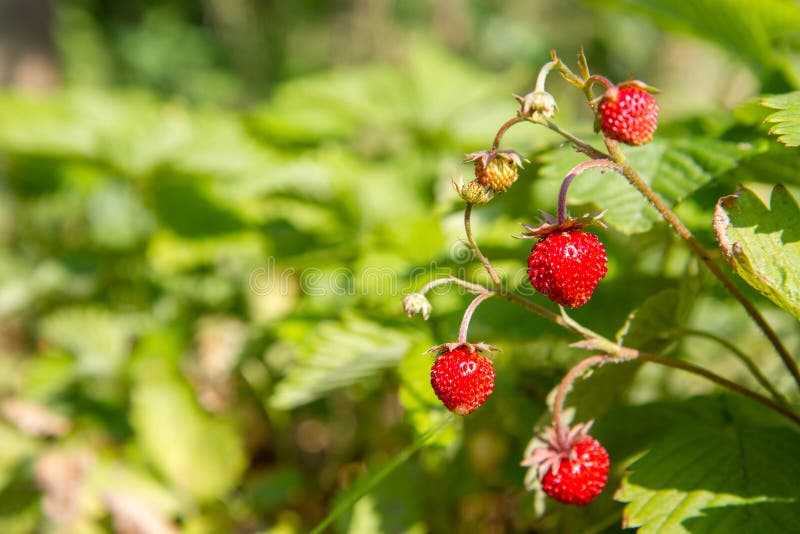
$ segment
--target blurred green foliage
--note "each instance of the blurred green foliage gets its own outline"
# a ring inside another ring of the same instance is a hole
[[[0,532],[104,532],[133,523],[143,532],[305,532],[349,499],[358,501],[331,527],[338,532],[612,532],[620,530],[622,505],[612,499],[625,465],[653,443],[682,412],[704,409],[716,427],[666,437],[657,454],[722,433],[738,417],[751,426],[784,424],[746,404],[716,395],[706,382],[643,366],[604,368],[577,385],[570,402],[580,418],[592,418],[616,468],[608,490],[591,506],[577,510],[551,504],[541,516],[518,464],[551,389],[582,353],[567,346],[575,339],[504,301],[483,303],[472,324],[471,338],[499,346],[496,390],[485,406],[469,417],[450,421],[429,388],[430,346],[454,340],[468,295],[435,291],[430,322],[404,317],[399,299],[435,277],[453,273],[480,281],[481,272],[460,244],[462,213],[449,179],[472,171],[460,164],[461,154],[486,147],[498,126],[517,111],[510,93],[528,91],[551,46],[570,59],[583,44],[593,70],[621,80],[631,73],[662,88],[662,123],[655,143],[629,152],[629,158],[710,249],[716,248],[710,221],[716,200],[744,181],[758,194],[780,181],[797,194],[800,154],[775,143],[762,121],[770,112],[746,101],[761,92],[796,89],[797,6],[789,2],[699,2],[683,9],[667,2],[421,2],[247,2],[240,0],[114,2],[79,0],[57,3],[52,22],[62,85],[43,95],[10,90],[0,93],[0,394]],[[681,338],[684,326],[711,330],[742,347],[788,395],[792,382],[741,309],[699,267],[646,203],[618,177],[599,173],[580,178],[572,191],[573,210],[607,208],[610,230],[600,232],[609,253],[609,273],[588,306],[573,315],[587,326],[632,345],[693,360],[757,388],[744,367],[714,344]],[[553,212],[559,179],[577,157],[550,132],[519,125],[503,141],[531,159],[514,189],[473,214],[477,240],[516,289],[549,306],[526,282],[524,261],[529,245],[510,238],[541,209]],[[553,76],[549,85],[562,109],[558,121],[593,142],[591,116],[576,92]],[[743,284],[792,349],[800,346],[796,321]],[[370,476],[445,421],[445,428],[361,498]],[[658,471],[631,475],[620,500],[651,499],[662,480]],[[695,488],[693,479],[681,481],[685,490],[758,494],[758,484]],[[797,493],[781,479],[768,507],[797,506]],[[664,33],[655,28],[678,29],[713,44]],[[641,511],[628,517],[642,526],[652,520]],[[751,467],[763,471],[774,467],[759,457]],[[797,436],[789,430],[776,429],[769,436]]]

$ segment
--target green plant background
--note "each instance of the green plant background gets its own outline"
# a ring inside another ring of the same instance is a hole
[[[575,338],[506,302],[485,302],[475,315],[469,337],[499,346],[496,390],[484,407],[465,419],[449,419],[429,388],[430,346],[454,340],[468,295],[435,291],[431,320],[403,316],[400,297],[451,271],[478,282],[487,277],[463,255],[460,205],[449,179],[472,172],[459,162],[464,153],[488,147],[496,128],[517,110],[511,93],[525,94],[552,46],[570,64],[582,45],[593,70],[619,81],[632,75],[660,88],[661,122],[654,144],[628,151],[631,161],[709,249],[717,249],[711,221],[716,200],[744,184],[767,203],[772,186],[780,182],[798,199],[800,154],[768,133],[776,121],[790,146],[799,124],[796,94],[759,106],[758,96],[798,90],[800,9],[792,1],[594,2],[431,1],[255,2],[240,0],[111,2],[76,0],[54,3],[50,26],[57,84],[34,90],[10,87],[0,93],[0,483],[0,532],[107,532],[125,513],[168,521],[186,533],[309,531],[341,503],[355,502],[330,526],[333,532],[618,532],[623,521],[646,532],[703,532],[733,524],[742,532],[788,532],[800,522],[798,431],[746,400],[723,395],[698,378],[650,367],[604,368],[577,386],[569,400],[579,419],[596,418],[595,435],[607,446],[614,465],[609,487],[593,505],[578,509],[535,502],[519,463],[552,388],[583,353],[567,346]],[[609,274],[576,319],[609,337],[625,327],[625,344],[698,362],[757,389],[741,363],[712,341],[680,336],[685,327],[712,331],[742,348],[796,405],[800,397],[778,359],[736,303],[702,270],[649,206],[618,176],[597,173],[579,177],[571,193],[572,210],[607,209],[610,229],[599,232],[609,254]],[[529,244],[510,238],[541,209],[554,212],[559,179],[580,158],[548,130],[516,125],[503,142],[531,160],[510,192],[474,212],[473,223],[480,246],[518,289],[548,307],[527,285],[524,268]],[[579,93],[553,75],[548,86],[560,103],[559,123],[598,145],[590,113]],[[794,354],[800,349],[797,319],[742,283]],[[445,427],[376,485],[370,478],[441,424]],[[43,424],[54,416],[62,427],[32,433],[23,417]],[[144,508],[117,505],[120,494]]]

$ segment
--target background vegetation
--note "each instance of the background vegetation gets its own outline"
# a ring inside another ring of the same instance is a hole
[[[527,93],[552,47],[568,60],[583,46],[593,70],[617,81],[633,76],[660,88],[661,124],[654,144],[631,152],[642,171],[709,249],[717,249],[710,222],[715,201],[745,182],[763,196],[779,181],[798,193],[798,152],[769,137],[757,95],[798,90],[800,8],[788,1],[469,1],[307,0],[294,2],[73,0],[43,4],[7,1],[3,6],[0,71],[9,87],[0,94],[0,467],[0,532],[152,532],[305,532],[416,442],[446,416],[429,389],[430,346],[454,340],[468,294],[437,294],[430,322],[403,316],[400,297],[451,268],[476,279],[481,272],[463,256],[460,207],[449,178],[472,171],[459,162],[465,152],[486,148],[500,123],[518,108],[510,93]],[[496,392],[478,412],[449,425],[336,520],[335,532],[616,532],[625,506],[612,498],[627,464],[657,442],[669,448],[663,457],[650,457],[622,495],[631,525],[646,524],[645,503],[662,496],[672,509],[689,502],[667,527],[700,532],[728,520],[749,532],[798,518],[797,433],[746,400],[718,395],[707,382],[657,368],[631,366],[581,383],[571,401],[583,419],[597,418],[596,433],[611,454],[614,477],[599,500],[582,510],[551,504],[539,515],[519,462],[554,385],[583,354],[567,346],[574,338],[508,303],[488,301],[476,312],[470,337],[499,346]],[[743,349],[795,404],[799,398],[787,373],[745,314],[699,266],[649,207],[616,176],[596,176],[575,183],[571,200],[608,210],[609,230],[600,232],[610,254],[609,275],[576,319],[610,337],[630,319],[625,343],[697,362],[757,388],[744,366],[716,343],[683,335],[687,328],[710,329]],[[509,238],[541,208],[553,212],[559,180],[576,156],[547,130],[519,126],[503,142],[532,160],[513,190],[475,212],[472,224],[487,255],[529,296],[524,267],[530,244]],[[553,77],[548,87],[560,104],[559,123],[595,143],[590,112],[575,90]],[[797,320],[742,284],[796,355],[800,344]],[[746,471],[771,474],[763,484],[737,478]],[[716,468],[690,464],[713,457],[737,472]],[[794,459],[770,464],[767,446]],[[737,450],[759,451],[739,470]],[[724,472],[719,481],[691,473]]]

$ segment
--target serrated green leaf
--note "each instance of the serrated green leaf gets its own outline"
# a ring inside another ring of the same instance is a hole
[[[629,163],[669,206],[675,205],[712,180],[736,167],[739,162],[757,152],[756,147],[702,138],[689,139],[657,140],[645,146],[627,149],[626,154]],[[590,169],[576,178],[569,189],[568,200],[570,204],[592,204],[598,210],[608,210],[603,220],[618,231],[627,234],[641,233],[650,229],[659,218],[657,213],[647,202],[623,177],[611,172],[602,172],[598,169]],[[553,198],[554,207],[558,189],[570,169],[585,159],[582,155],[562,149],[548,153],[545,157],[540,179],[536,185],[541,196]],[[544,211],[556,211],[553,207]]]
[[[339,322],[323,322],[310,334],[310,338],[304,350],[305,355],[288,370],[286,375],[277,385],[269,403],[276,409],[288,410],[313,401],[333,390],[355,384],[377,376],[386,369],[395,366],[401,357],[408,352],[411,345],[409,337],[395,330],[386,328],[376,323],[352,317]]]
[[[720,247],[736,273],[755,289],[800,320],[800,235],[800,209],[795,199],[785,187],[778,185],[772,191],[769,209],[750,189],[742,188],[735,194],[721,198],[715,211],[714,227]]]
[[[760,101],[762,106],[772,109],[777,109],[778,111],[769,115],[765,121],[776,125],[770,129],[770,134],[778,136],[778,140],[788,146],[793,147],[800,146],[800,91],[796,91],[789,93],[765,98]]]
[[[245,452],[241,437],[230,424],[220,419],[216,419],[201,410],[187,387],[176,378],[137,382],[132,392],[131,422],[142,450],[164,476],[178,488],[202,502],[222,497],[237,484],[245,466]]]
[[[617,500],[628,503],[624,514],[624,527],[640,527],[639,532],[643,534],[659,532],[691,533],[734,531],[738,533],[791,532],[800,522],[800,487],[796,482],[800,476],[800,457],[795,453],[800,435],[786,428],[761,427],[737,420],[732,424],[723,417],[716,425],[706,422],[702,425],[689,423],[675,427],[664,437],[654,442],[652,448],[632,464],[616,496]]]

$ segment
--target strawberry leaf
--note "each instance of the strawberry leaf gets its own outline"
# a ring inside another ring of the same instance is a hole
[[[676,205],[703,186],[734,168],[744,159],[754,154],[758,149],[740,144],[701,138],[658,140],[641,147],[626,149],[626,155],[630,164],[669,206]],[[660,217],[635,188],[626,183],[625,178],[609,171],[603,172],[597,169],[590,169],[575,179],[568,192],[569,205],[591,204],[597,210],[608,210],[603,219],[608,225],[625,234],[634,234],[648,231]],[[551,151],[545,155],[541,178],[534,187],[541,198],[554,198],[564,177],[573,166],[585,160],[584,156],[565,149]],[[585,210],[573,208],[574,215],[581,215]]]
[[[795,3],[784,0],[763,0],[756,2],[745,0],[697,0],[690,2],[676,2],[668,0],[596,0],[592,2],[607,7],[612,6],[629,13],[641,13],[660,26],[689,33],[718,44],[743,61],[756,73],[761,75],[771,67],[777,67],[779,62],[776,44],[784,41],[780,37],[794,31],[800,23],[800,9]]]
[[[786,428],[760,426],[738,410],[735,402],[715,403],[720,412],[710,415],[706,409],[700,419],[691,420],[693,401],[689,401],[682,416],[677,413],[668,433],[652,441],[652,447],[631,465],[616,496],[617,500],[627,503],[622,521],[625,527],[639,527],[642,534],[657,532],[790,532],[800,521],[800,487],[796,482],[800,473],[800,459],[795,452],[799,434]],[[714,403],[705,408],[715,408]]]
[[[800,91],[796,91],[789,93],[768,97],[761,100],[761,105],[768,108],[778,110],[767,117],[765,121],[776,125],[770,129],[770,133],[777,136],[779,141],[784,144],[791,147],[800,146]]]
[[[796,270],[800,262],[800,208],[791,193],[779,184],[773,189],[769,209],[750,189],[742,188],[735,194],[721,198],[715,211],[714,226],[720,247],[735,271],[750,285],[775,303],[800,320],[800,273]]]
[[[334,390],[363,382],[378,375],[388,368],[394,367],[411,346],[407,336],[374,323],[350,316],[341,322],[324,322],[314,329],[306,346],[297,347],[302,354],[298,360],[287,370],[286,375],[277,385],[270,401],[272,407],[282,410],[288,410],[311,402]]]

